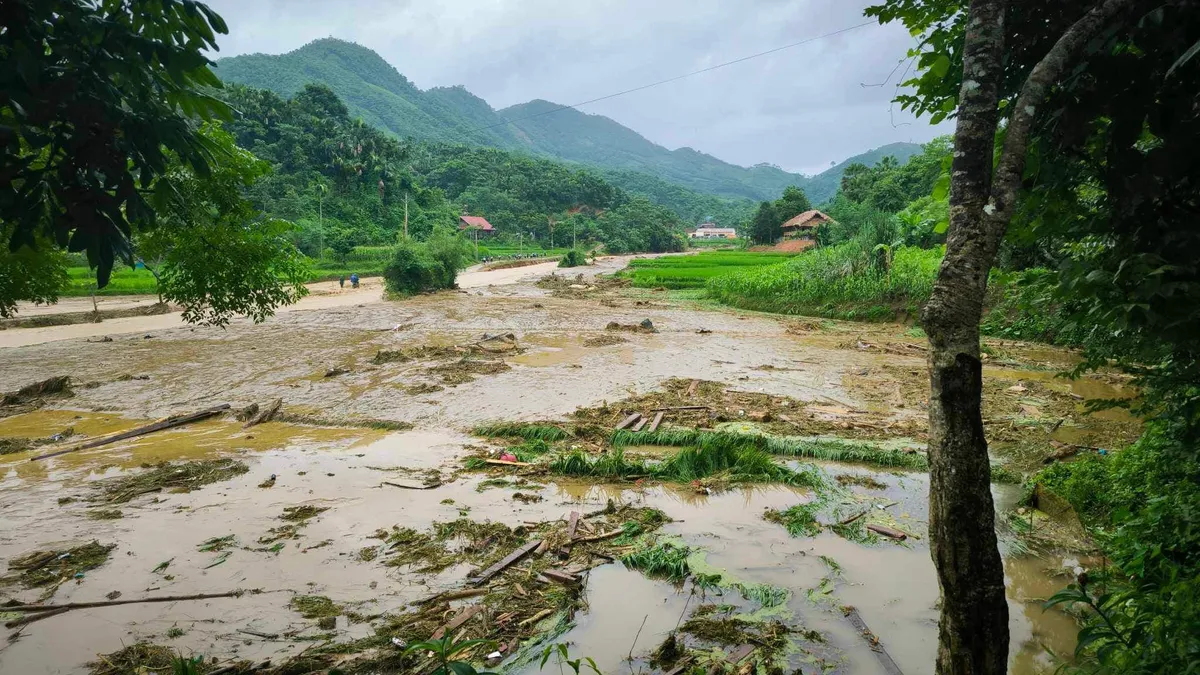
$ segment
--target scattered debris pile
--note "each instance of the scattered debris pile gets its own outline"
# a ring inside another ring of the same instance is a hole
[[[247,472],[249,468],[245,463],[227,458],[211,460],[202,460],[172,464],[167,462],[143,466],[144,471],[99,482],[96,486],[103,492],[95,500],[112,504],[128,502],[141,495],[169,490],[187,492],[209,484],[230,479]]]
[[[624,324],[614,321],[608,323],[604,328],[609,331],[619,331],[639,333],[657,333],[658,331],[651,320],[647,318],[636,324]]]
[[[603,347],[628,342],[624,337],[610,333],[604,333],[591,337],[585,338],[582,344],[585,347]]]
[[[6,393],[0,396],[0,417],[4,417],[36,410],[44,405],[47,399],[54,398],[67,398],[74,395],[71,386],[70,376],[55,376],[45,380],[25,385],[15,392]]]
[[[553,297],[573,299],[585,299],[594,297],[596,294],[629,286],[633,281],[628,278],[613,276],[598,275],[590,280],[585,280],[583,274],[579,274],[573,279],[552,273],[543,277],[536,282],[537,287],[550,291]]]
[[[513,333],[504,333],[494,335],[484,334],[480,340],[465,345],[435,346],[426,345],[395,350],[379,350],[371,362],[376,365],[416,362],[440,362],[425,369],[425,374],[437,378],[439,383],[419,383],[408,388],[409,393],[419,394],[442,390],[443,385],[452,386],[472,381],[475,375],[492,375],[512,369],[503,359],[504,356],[521,354],[524,350]]]
[[[44,588],[42,599],[51,596],[60,585],[72,579],[82,579],[85,572],[101,566],[107,561],[116,544],[102,545],[95,541],[68,549],[36,551],[20,556],[9,561],[8,568],[13,573],[0,578],[0,586],[18,585],[27,588]]]
[[[67,429],[47,437],[39,438],[5,437],[0,437],[0,455],[12,454],[27,451],[36,448],[68,440],[76,435],[73,427],[68,427]]]

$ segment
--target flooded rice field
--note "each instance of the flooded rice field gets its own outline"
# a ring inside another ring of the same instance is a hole
[[[261,326],[236,322],[226,329],[164,325],[161,316],[88,324],[88,334],[37,339],[53,328],[5,330],[0,390],[13,392],[52,376],[69,376],[69,387],[8,396],[0,412],[0,602],[8,639],[0,644],[0,673],[160,673],[162,655],[204,656],[200,672],[429,672],[434,662],[402,647],[443,633],[493,642],[470,657],[501,672],[536,673],[545,645],[566,644],[571,658],[591,657],[603,673],[680,671],[930,673],[935,653],[938,589],[926,538],[924,339],[908,327],[797,319],[728,311],[661,293],[623,288],[594,278],[624,263],[615,259],[572,278],[534,284],[541,268],[468,281],[463,290],[388,303],[373,295],[286,312]],[[1133,395],[1115,374],[1071,382],[1053,375],[1074,362],[1070,353],[1037,345],[988,340],[985,407],[1011,614],[1012,673],[1048,673],[1073,652],[1076,620],[1042,605],[1087,559],[1089,544],[1071,515],[1034,509],[1019,480],[1052,455],[1109,447],[1137,435],[1137,421],[1113,412],[1087,415],[1085,400]],[[228,404],[230,409],[198,421],[75,450],[167,417]],[[45,616],[18,606],[132,602],[150,598],[180,599],[80,607]]]

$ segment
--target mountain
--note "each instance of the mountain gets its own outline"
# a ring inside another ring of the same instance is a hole
[[[776,199],[789,184],[802,187],[815,205],[834,196],[844,167],[856,161],[872,165],[887,153],[902,161],[920,150],[919,144],[896,143],[856,156],[814,177],[791,173],[766,163],[744,168],[687,147],[670,151],[609,118],[568,108],[549,114],[561,105],[539,99],[496,111],[488,103],[460,86],[420,90],[374,51],[353,43],[326,37],[282,55],[253,54],[219,59],[215,71],[222,80],[270,90],[289,98],[311,81],[329,86],[363,121],[404,138],[495,147],[580,163],[606,170],[611,180],[634,193],[652,182],[636,174],[649,174],[657,179],[737,202]]]

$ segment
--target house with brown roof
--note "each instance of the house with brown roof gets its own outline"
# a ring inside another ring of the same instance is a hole
[[[458,227],[460,231],[474,230],[483,235],[490,235],[495,232],[495,228],[484,217],[478,216],[464,215],[460,216]]]
[[[819,226],[825,223],[835,222],[829,216],[818,210],[814,209],[797,215],[781,224],[784,239],[798,238],[815,239],[816,231]]]

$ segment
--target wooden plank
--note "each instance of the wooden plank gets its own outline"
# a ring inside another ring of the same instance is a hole
[[[516,461],[509,461],[497,459],[486,459],[484,463],[491,465],[520,466],[531,466],[532,463]]]
[[[653,420],[647,430],[649,432],[653,432],[657,430],[662,421],[666,411],[657,411]]]
[[[554,612],[550,609],[545,609],[526,619],[518,623],[518,626],[523,626],[536,623],[541,620],[549,616]]]
[[[736,665],[749,656],[754,650],[756,646],[749,644],[743,644],[738,647],[726,657],[726,661],[731,664]]]
[[[699,384],[699,380],[692,380],[687,390],[686,395],[689,397],[693,396],[696,392],[697,388]]]
[[[534,540],[519,548],[472,579],[468,579],[469,585],[478,585],[484,582],[498,574],[505,569],[519,561],[531,553],[542,544],[542,540]]]
[[[569,516],[569,519],[567,531],[567,535],[568,539],[574,539],[580,520],[580,515],[577,511],[572,511]]]
[[[876,654],[887,675],[904,675],[899,667],[875,635],[864,622],[856,608],[852,607],[845,607],[844,611],[847,618],[854,627],[865,639],[870,647]]]
[[[74,447],[33,457],[30,461],[37,461],[83,450],[97,447],[198,421],[217,415],[229,409],[229,403],[192,413],[168,417],[145,426],[95,439]]]
[[[463,609],[460,613],[433,633],[432,639],[440,639],[449,632],[455,630],[461,626],[484,609],[486,606],[481,603]]]
[[[643,417],[630,429],[634,432],[640,432],[644,426],[649,422],[648,418]]]
[[[626,428],[635,423],[639,419],[641,418],[641,413],[635,412],[630,415],[621,422],[620,422],[616,428],[616,430],[621,430]]]
[[[552,581],[567,586],[573,586],[579,583],[578,577],[563,571],[551,569],[542,572],[541,574]]]
[[[907,539],[907,534],[899,530],[884,526],[875,524],[867,524],[866,529],[890,538],[902,541]]]
[[[422,605],[434,602],[439,602],[457,600],[485,595],[492,591],[490,588],[480,588],[476,589],[465,589],[453,591],[441,592],[425,598],[413,602],[414,605]]]

